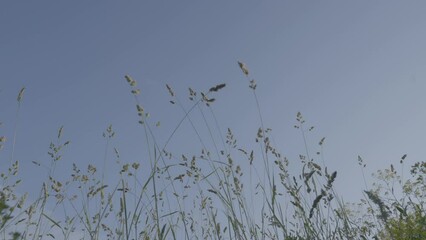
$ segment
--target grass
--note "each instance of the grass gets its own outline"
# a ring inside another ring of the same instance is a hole
[[[266,128],[256,90],[257,86],[245,64],[238,62],[255,101],[260,128],[253,133],[258,150],[240,146],[232,130],[223,129],[214,112],[215,99],[226,84],[216,85],[203,92],[189,88],[188,103],[179,98],[170,85],[166,85],[171,104],[182,111],[184,117],[176,122],[176,126],[164,144],[160,146],[153,129],[160,123],[153,123],[138,97],[140,92],[134,79],[126,74],[125,79],[134,98],[139,125],[143,130],[147,152],[141,159],[149,159],[149,164],[142,169],[140,162],[128,162],[122,160],[118,149],[112,147],[115,134],[113,127],[109,125],[103,134],[105,141],[104,162],[99,172],[96,165],[78,166],[74,164],[67,177],[56,174],[56,166],[61,163],[63,150],[71,144],[64,137],[64,128],[60,127],[55,141],[50,144],[49,150],[50,162],[46,164],[34,162],[35,166],[46,168],[48,174],[37,196],[20,195],[17,186],[23,181],[30,181],[19,175],[19,162],[14,159],[17,125],[13,133],[9,168],[1,174],[0,211],[0,238],[9,239],[212,239],[426,239],[425,191],[426,162],[417,162],[411,168],[411,175],[406,179],[398,173],[393,165],[388,169],[379,170],[372,188],[368,188],[364,175],[365,164],[362,158],[358,159],[366,189],[364,197],[358,204],[346,204],[333,186],[338,179],[338,173],[326,166],[321,150],[326,138],[318,139],[318,146],[308,145],[307,136],[313,128],[307,126],[301,113],[297,113],[295,128],[302,134],[305,152],[299,156],[299,161],[291,161],[299,166],[302,172],[294,173],[289,171],[290,162],[275,146],[271,129]],[[182,155],[169,152],[169,145],[184,122],[188,123],[194,136],[202,147],[198,151]],[[112,185],[106,178],[106,167],[107,155],[112,148],[115,154],[118,181]],[[16,119],[17,124],[25,88],[18,93]],[[406,154],[398,163],[402,174]],[[0,136],[0,147],[8,139]],[[201,119],[196,121],[195,114]]]

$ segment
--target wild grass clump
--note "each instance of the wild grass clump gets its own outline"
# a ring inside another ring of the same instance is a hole
[[[64,149],[73,144],[64,137],[64,127],[60,127],[48,150],[49,163],[32,162],[37,167],[44,167],[48,176],[41,185],[39,195],[21,194],[17,188],[23,179],[19,174],[19,161],[15,161],[14,154],[17,127],[15,125],[9,168],[1,174],[0,209],[0,234],[3,239],[214,239],[287,239],[291,240],[334,239],[426,239],[425,195],[426,191],[426,163],[420,162],[413,164],[409,179],[402,178],[405,154],[399,163],[401,167],[400,176],[394,167],[377,171],[377,180],[371,189],[365,189],[364,199],[356,205],[351,205],[343,201],[334,187],[339,174],[325,165],[321,149],[325,142],[325,138],[318,139],[316,147],[309,143],[308,136],[314,127],[308,127],[301,113],[297,113],[294,126],[300,133],[303,139],[304,152],[299,155],[299,159],[290,161],[298,165],[300,173],[289,171],[290,162],[275,146],[271,129],[266,127],[256,91],[257,85],[245,64],[238,62],[254,99],[260,126],[253,131],[256,149],[240,145],[232,129],[222,127],[214,112],[215,100],[227,84],[221,83],[200,92],[189,87],[188,102],[184,102],[169,84],[165,86],[170,98],[169,102],[183,113],[165,142],[159,142],[154,130],[160,123],[153,123],[147,110],[139,99],[141,92],[135,80],[126,74],[125,78],[135,101],[137,119],[143,131],[148,156],[141,156],[135,162],[121,158],[119,149],[113,147],[115,132],[112,126],[108,126],[103,134],[105,141],[105,154],[112,150],[115,158],[117,182],[110,182],[112,171],[106,172],[106,154],[101,169],[94,165],[80,166],[73,164],[68,176],[57,173],[57,165],[61,163]],[[189,124],[191,130],[186,137],[197,139],[200,149],[193,152],[171,152],[169,145],[184,122]],[[17,122],[24,91],[24,87],[18,94]],[[363,177],[366,164],[361,157],[358,158]],[[0,142],[0,148],[7,139],[2,136]]]

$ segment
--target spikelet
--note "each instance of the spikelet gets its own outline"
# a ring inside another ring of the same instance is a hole
[[[249,72],[245,64],[241,62],[238,61],[238,64],[244,74],[247,76],[249,75]]]

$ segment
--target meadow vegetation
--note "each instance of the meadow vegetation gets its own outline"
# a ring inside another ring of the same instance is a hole
[[[253,95],[259,126],[253,133],[256,149],[240,146],[232,130],[223,128],[214,113],[215,100],[227,84],[219,84],[204,91],[198,91],[190,88],[185,100],[177,95],[171,86],[166,85],[170,103],[183,112],[183,118],[177,120],[176,126],[163,146],[158,142],[153,130],[158,124],[153,122],[138,97],[140,93],[136,80],[126,74],[125,79],[135,100],[137,120],[143,130],[148,156],[139,156],[132,162],[122,159],[118,149],[111,147],[115,132],[111,125],[103,133],[106,150],[112,148],[115,154],[118,180],[114,185],[105,180],[105,168],[91,165],[83,166],[74,164],[67,177],[56,175],[56,166],[61,163],[64,149],[73,145],[65,137],[64,128],[60,126],[57,136],[48,149],[49,163],[32,162],[36,167],[47,166],[47,177],[39,187],[39,196],[30,196],[17,190],[21,182],[31,180],[19,174],[19,162],[14,159],[17,125],[14,136],[0,136],[0,148],[7,141],[12,141],[11,149],[1,149],[10,153],[10,159],[2,157],[1,164],[10,166],[1,170],[0,213],[0,239],[213,239],[286,239],[290,240],[333,239],[426,239],[426,216],[425,212],[426,186],[426,162],[417,162],[410,167],[410,176],[403,176],[406,155],[402,156],[400,162],[378,171],[371,189],[365,189],[363,199],[355,204],[344,202],[334,186],[340,174],[325,164],[321,150],[326,138],[318,139],[316,147],[305,141],[313,128],[307,125],[301,113],[297,113],[294,126],[303,137],[305,151],[290,162],[275,146],[272,131],[265,124],[256,90],[257,86],[244,63],[238,62],[242,75]],[[202,148],[186,154],[168,152],[168,145],[185,121],[192,129],[191,136],[197,138]],[[360,179],[364,179],[365,161],[359,156]],[[25,89],[21,89],[17,98],[17,112],[19,113]],[[201,115],[203,129],[193,122],[194,113]],[[299,173],[289,171],[290,164],[298,164]],[[142,166],[150,174],[141,174]],[[205,114],[211,114],[214,118],[206,118]],[[204,137],[200,132],[208,132]],[[219,133],[218,137],[212,133]]]

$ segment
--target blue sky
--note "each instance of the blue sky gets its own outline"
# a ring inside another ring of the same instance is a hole
[[[113,144],[120,149],[124,161],[145,161],[142,130],[138,127],[134,102],[123,76],[127,73],[137,80],[141,89],[141,102],[151,114],[152,122],[161,121],[161,127],[157,131],[159,140],[163,142],[183,114],[168,103],[169,98],[164,84],[169,83],[182,100],[186,98],[188,86],[202,91],[222,82],[228,86],[218,94],[214,108],[224,133],[228,126],[233,129],[241,144],[252,144],[259,122],[256,114],[255,103],[247,83],[236,62],[244,61],[258,84],[257,92],[266,126],[272,128],[277,147],[292,161],[298,161],[298,154],[303,152],[303,143],[300,133],[293,128],[297,111],[302,111],[308,124],[316,127],[310,138],[313,145],[326,136],[325,158],[328,165],[338,171],[338,188],[351,201],[360,197],[363,186],[356,156],[361,155],[368,164],[368,173],[396,162],[406,153],[410,162],[424,160],[426,110],[424,106],[426,85],[426,22],[424,1],[272,1],[45,1],[1,1],[0,7],[0,120],[3,124],[0,129],[0,134],[12,139],[17,105],[15,96],[24,85],[26,90],[19,117],[15,158],[21,161],[22,171],[35,179],[42,171],[36,170],[30,161],[46,161],[49,144],[56,136],[57,129],[63,125],[65,138],[73,142],[64,155],[64,162],[81,164],[92,163],[99,165],[103,162],[105,143],[101,134],[111,123],[118,134]],[[178,133],[170,146],[175,151],[188,151],[194,147],[183,133]],[[7,166],[12,142],[8,141],[0,155],[2,169]],[[107,160],[114,167],[112,153]],[[31,182],[23,186],[31,190]]]

